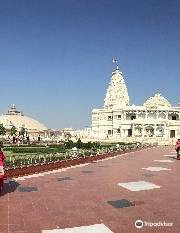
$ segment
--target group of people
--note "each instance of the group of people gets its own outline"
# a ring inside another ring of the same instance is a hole
[[[24,136],[14,135],[13,134],[12,142],[13,140],[13,144],[15,144],[19,145],[20,143],[24,143],[25,140],[28,145],[30,142],[29,134],[28,136],[27,134],[25,139]]]
[[[27,144],[30,144],[30,136],[28,134],[25,136],[21,135],[17,135],[15,133],[12,137],[12,139],[9,137],[8,138],[11,143],[11,141],[14,143],[12,144],[17,144],[19,146],[21,144],[25,144],[23,143]],[[32,137],[34,138],[31,139],[32,142],[36,142],[40,143],[41,141],[41,137],[39,134],[37,138]]]

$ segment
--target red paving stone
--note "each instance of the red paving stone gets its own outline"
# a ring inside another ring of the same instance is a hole
[[[96,163],[92,163],[84,167],[80,167],[57,173],[46,175],[42,177],[30,178],[17,182],[22,186],[36,187],[38,192],[19,192],[18,189],[11,188],[10,193],[6,193],[0,197],[0,233],[39,233],[43,230],[48,229],[64,228],[97,224],[103,223],[114,233],[127,233],[146,232],[144,233],[158,232],[162,233],[167,232],[176,233],[180,232],[180,223],[179,219],[180,211],[180,174],[179,176],[180,161],[174,160],[174,163],[159,163],[152,161],[156,159],[167,159],[163,154],[170,154],[172,147],[155,147],[132,153],[125,154],[120,157]],[[138,181],[140,180],[150,182],[160,186],[160,189],[156,189],[136,192],[132,192],[116,185],[119,183]],[[174,227],[158,227],[154,228],[146,227],[142,229],[135,229],[134,222],[138,219],[153,222],[165,221],[174,223]],[[117,209],[108,204],[107,201],[126,199],[135,204],[135,206],[125,208]],[[143,167],[156,166],[160,166],[172,169],[171,171],[150,172],[142,169]],[[57,181],[58,177],[69,177],[73,180]],[[151,177],[146,177],[142,175],[146,173],[155,175]],[[84,173],[81,171],[92,171],[92,173]]]

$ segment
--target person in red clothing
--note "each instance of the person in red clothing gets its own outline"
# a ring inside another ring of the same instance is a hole
[[[0,193],[3,189],[4,181],[4,176],[1,172],[0,174]]]
[[[176,147],[177,155],[177,159],[179,159],[180,157],[180,139],[178,139],[176,143]]]
[[[4,154],[2,150],[3,145],[1,141],[0,144],[0,191],[2,191],[3,187],[4,173],[4,164],[5,158]]]

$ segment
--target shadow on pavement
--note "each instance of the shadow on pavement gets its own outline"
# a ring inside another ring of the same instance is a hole
[[[177,157],[171,157],[173,156],[169,157],[169,158],[173,159],[178,160]]]
[[[4,182],[3,189],[0,193],[0,196],[6,195],[6,194],[14,192],[18,187],[20,184],[17,182],[13,180],[8,181],[7,183],[6,179]]]

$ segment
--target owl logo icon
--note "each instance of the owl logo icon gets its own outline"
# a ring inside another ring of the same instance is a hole
[[[143,228],[144,223],[143,222],[142,220],[137,220],[135,223],[135,227],[139,229]]]

